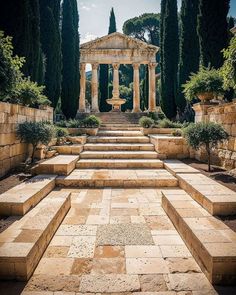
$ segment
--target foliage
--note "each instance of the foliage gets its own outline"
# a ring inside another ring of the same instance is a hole
[[[213,148],[214,148],[220,143],[228,138],[228,134],[227,133],[220,124],[212,123],[214,122],[206,123],[200,122],[202,123],[191,124],[186,128],[184,130],[184,136],[186,139],[189,145],[196,150],[200,149],[201,147],[205,148],[206,151],[208,156],[208,171],[210,171],[211,167],[210,168],[211,162],[211,152]]]
[[[68,129],[58,127],[56,127],[55,130],[55,134],[57,138],[65,137],[69,134],[67,130]]]
[[[224,94],[223,83],[223,79],[221,74],[219,70],[203,68],[201,68],[198,73],[192,74],[191,73],[190,79],[187,83],[183,85],[184,90],[183,91],[187,99],[191,100],[197,97],[198,94],[203,93],[213,93],[216,97],[221,94]]]
[[[120,97],[124,99],[126,99],[126,103],[125,104],[120,107],[122,107],[122,111],[131,110],[133,109],[133,83],[132,83],[128,86],[130,87],[123,86],[125,85],[120,85],[119,89],[120,91]]]
[[[26,0],[22,1],[16,0],[9,1],[4,1],[4,5],[1,5],[0,16],[0,28],[4,31],[6,35],[13,37],[14,54],[20,56],[24,56],[26,60],[22,68],[23,73],[26,77],[30,76],[31,80],[41,82],[42,76],[41,70],[42,70],[42,59],[41,55],[42,53],[40,43],[40,24],[39,5],[38,0]]]
[[[43,53],[45,54],[46,64],[46,69],[44,83],[46,87],[45,92],[46,96],[50,99],[54,108],[56,107],[60,96],[61,88],[61,76],[62,66],[61,43],[60,30],[59,26],[60,18],[60,0],[51,1],[45,0],[39,0],[40,6],[40,38],[42,46]]]
[[[13,52],[12,39],[11,37],[4,37],[4,33],[0,30],[0,99],[11,97],[12,92],[16,85],[18,83],[22,76],[22,74],[20,70],[22,67],[24,62],[24,58],[21,58],[17,56],[14,56]]]
[[[229,38],[228,37],[228,26],[227,17],[229,9],[230,0],[217,0],[219,1],[211,0],[206,1],[204,0],[200,0],[199,8],[198,27],[198,31],[200,46],[201,64],[206,67],[210,66],[217,69],[223,65],[223,57],[222,50],[227,47]]]
[[[96,115],[91,115],[87,117],[83,120],[83,123],[86,128],[87,127],[91,128],[98,127],[99,127],[101,123],[100,119],[95,116]]]
[[[172,131],[172,135],[175,137],[180,137],[184,134],[183,133],[181,129],[177,129],[177,130]]]
[[[62,106],[62,110],[64,114],[67,119],[74,118],[77,112],[78,107],[79,87],[80,83],[79,82],[79,40],[78,25],[79,19],[77,5],[77,0],[64,0],[62,6],[62,46],[63,66],[62,77],[63,75],[62,84],[61,100]]]
[[[55,131],[53,125],[49,124],[46,122],[27,122],[26,120],[26,122],[19,124],[17,128],[17,134],[20,139],[25,142],[31,144],[33,148],[32,156],[32,160],[33,162],[34,158],[35,151],[39,143],[46,145],[52,140]]]
[[[223,77],[224,81],[224,85],[225,89],[229,89],[232,88],[236,90],[236,37],[233,37],[231,41],[229,47],[223,51],[225,61],[221,70],[222,72]]]
[[[197,17],[199,10],[198,6],[199,4],[199,0],[182,0],[181,10],[180,17],[180,48],[179,59],[178,82],[178,94],[176,98],[176,103],[178,110],[180,114],[184,112],[186,107],[186,100],[182,91],[182,84],[186,83],[191,73],[195,73],[198,71],[199,67],[200,50],[199,45],[199,39],[197,33]]]
[[[179,122],[175,122],[171,121],[167,118],[164,119],[159,121],[158,122],[158,127],[161,128],[182,128],[183,126],[183,124]]]
[[[105,64],[101,64],[100,67],[99,83],[100,95],[100,111],[103,112],[109,112],[111,109],[111,107],[108,103],[107,105],[106,99],[108,98],[108,94],[109,74],[109,65]],[[116,20],[114,10],[112,7],[110,14],[109,25],[108,34],[111,34],[117,31],[116,24]]]
[[[177,109],[176,105],[177,85],[178,58],[179,56],[178,24],[177,5],[177,0],[161,0],[161,17],[160,36],[161,58],[161,107],[167,118],[171,119],[175,118]]]
[[[139,121],[139,125],[144,128],[151,128],[154,124],[154,120],[149,117],[144,116],[142,117],[141,117]]]
[[[57,126],[63,128],[95,128],[99,127],[101,123],[100,119],[93,115],[91,115],[89,116],[83,120],[71,119],[67,120],[63,120],[56,123]]]

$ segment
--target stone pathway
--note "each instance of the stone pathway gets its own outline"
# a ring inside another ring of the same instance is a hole
[[[54,236],[24,291],[22,295],[69,295],[93,293],[134,294],[153,295],[173,295],[180,291],[186,291],[177,294],[185,295],[217,294],[198,266],[161,206],[161,193],[159,189],[126,189],[107,188],[103,189],[62,189],[62,191],[72,191],[72,204],[70,210]]]

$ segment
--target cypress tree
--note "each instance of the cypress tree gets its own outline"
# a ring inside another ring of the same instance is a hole
[[[161,34],[160,32],[161,40],[160,39],[161,47],[161,106],[163,111],[168,118],[172,119],[176,117],[176,107],[177,83],[178,60],[179,52],[178,27],[177,4],[177,0],[162,0],[161,5]]]
[[[12,36],[13,38],[14,54],[25,57],[26,61],[22,69],[25,76],[30,76],[33,81],[40,82],[41,78],[40,69],[42,69],[40,62],[42,62],[41,52],[40,37],[40,25],[39,4],[38,0],[13,0],[9,1],[4,1],[4,4],[1,5],[0,14],[0,29],[4,31],[6,35]]]
[[[228,44],[228,28],[227,15],[229,10],[229,6],[230,0],[210,0],[206,1],[204,0],[200,0],[200,4],[199,8],[200,12],[198,19],[198,31],[200,42],[201,64],[206,67],[210,66],[219,69],[223,64],[223,58],[222,49],[226,48]]]
[[[199,0],[182,0],[181,12],[180,15],[181,19],[180,42],[180,53],[179,68],[178,79],[179,87],[178,85],[179,94],[177,95],[176,104],[180,112],[184,112],[186,105],[186,101],[184,96],[182,92],[182,84],[186,83],[189,78],[190,74],[198,71],[199,67],[200,50],[199,45],[199,40],[197,32],[197,18],[199,10],[198,3],[199,5]]]
[[[106,100],[109,96],[108,90],[109,78],[109,65],[105,64],[101,64],[100,67],[99,83],[100,93],[100,111],[103,112],[107,112],[111,110],[111,106],[107,104]],[[116,24],[116,22],[114,10],[112,7],[110,14],[109,26],[108,33],[109,34],[113,33],[117,31]]]
[[[78,107],[79,87],[79,41],[78,24],[79,20],[77,4],[77,0],[64,0],[62,7],[62,54],[63,68],[62,91],[61,96],[62,110],[66,118],[74,118],[76,115]]]
[[[60,0],[40,0],[40,17],[41,39],[42,49],[45,56],[46,62],[46,66],[45,79],[44,83],[46,87],[45,93],[52,103],[52,105],[55,109],[60,96],[61,86],[62,56],[61,55],[61,41],[59,24],[60,20]]]

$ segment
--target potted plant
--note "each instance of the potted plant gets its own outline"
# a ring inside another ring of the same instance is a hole
[[[189,81],[185,84],[183,86],[184,89],[183,92],[188,100],[192,100],[197,97],[198,98],[203,102],[213,100],[211,99],[217,98],[225,93],[223,85],[223,78],[219,70],[205,68],[201,68],[199,72],[191,75]]]

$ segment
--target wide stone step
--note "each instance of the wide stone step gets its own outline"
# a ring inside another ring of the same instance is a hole
[[[118,130],[123,131],[140,131],[140,127],[128,126],[121,126],[121,124],[118,125],[120,126],[113,126],[115,125],[107,126],[101,126],[99,129],[99,131],[114,131]]]
[[[148,151],[85,151],[80,154],[80,158],[83,159],[157,159],[158,155],[156,152]]]
[[[90,143],[150,143],[150,139],[148,137],[144,136],[126,137],[128,136],[121,137],[113,136],[109,137],[97,136],[91,136],[90,138],[89,136],[87,142]]]
[[[201,173],[189,174],[185,174],[177,173],[176,176],[179,180],[179,184],[181,188],[191,195],[194,200],[196,201],[203,207],[212,215],[232,215],[236,214],[236,192],[235,192],[202,174]]]
[[[175,160],[169,159],[171,160],[165,160],[164,163],[164,167],[171,173],[176,176],[177,173],[199,173],[199,170],[196,169],[186,164],[179,160]]]
[[[140,131],[124,131],[119,130],[115,131],[98,131],[97,136],[108,136],[115,137],[113,136],[126,137],[132,137],[143,136],[142,132]]]
[[[45,161],[39,164],[35,171],[38,174],[51,174],[64,175],[68,175],[75,167],[77,160],[78,162],[79,156],[67,155],[60,155]]]
[[[122,187],[120,188],[129,187],[175,187],[179,184],[176,178],[164,169],[142,169],[138,170],[120,169],[75,169],[70,175],[66,176],[61,176],[56,179],[56,183],[58,186],[71,187],[95,187],[99,188],[108,187]]]
[[[53,191],[45,198],[33,209],[20,220],[11,225],[10,227],[0,234],[0,279],[14,279],[22,281],[27,281],[30,277],[35,269],[40,259],[47,247],[51,239],[67,213],[70,207],[70,193],[67,192]]]
[[[212,284],[218,284],[227,285],[236,283],[236,233],[234,232],[221,221],[212,216],[205,210],[186,193],[182,190],[163,190],[162,205],[165,211],[173,223],[185,242],[192,254],[204,273]]]
[[[84,151],[154,151],[154,145],[149,143],[139,144],[131,144],[123,143],[125,144],[110,143],[96,144],[90,143],[92,144],[88,144],[84,145]]]
[[[163,168],[163,162],[157,159],[131,159],[133,160],[127,159],[81,159],[76,163],[76,168],[81,169],[88,169],[105,168],[112,169],[137,168],[145,168],[149,169],[156,168],[156,169]]]
[[[80,154],[83,150],[83,145],[79,144],[75,144],[71,145],[67,145],[55,146],[52,148],[56,149],[59,154],[66,155],[76,155]]]
[[[0,215],[3,216],[19,215],[23,215],[40,202],[55,186],[55,181],[56,175],[39,175],[21,184],[16,186],[11,189],[0,195]]]

